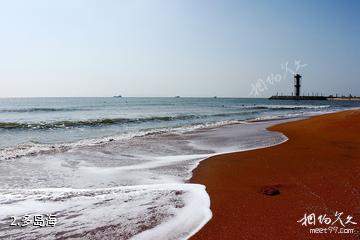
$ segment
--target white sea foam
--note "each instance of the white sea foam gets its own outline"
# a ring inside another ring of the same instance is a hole
[[[0,238],[9,236],[13,239],[43,239],[66,238],[84,238],[109,237],[119,239],[127,239],[133,237],[137,239],[187,239],[192,235],[211,218],[210,201],[204,186],[196,184],[164,184],[160,185],[150,185],[96,189],[56,189],[51,188],[43,189],[2,189],[0,197],[1,210],[0,215],[0,225],[4,226],[0,232]],[[27,226],[20,231],[18,227],[9,227],[10,216],[39,215],[39,211],[46,213],[56,213],[58,224],[54,227],[43,228]]]
[[[132,238],[134,240],[139,240],[146,239],[150,240],[165,239],[187,239],[193,235],[197,232],[211,219],[212,215],[210,208],[210,201],[209,197],[206,192],[204,186],[191,184],[186,184],[187,187],[192,187],[193,195],[189,194],[184,196],[183,200],[185,204],[183,209],[179,211],[176,217],[166,222],[148,230],[140,233]],[[202,186],[202,188],[198,187]]]

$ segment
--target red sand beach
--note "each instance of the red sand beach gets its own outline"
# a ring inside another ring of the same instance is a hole
[[[347,224],[345,228],[355,228],[356,233],[360,222],[360,111],[355,110],[317,116],[312,118],[273,126],[268,130],[281,132],[289,138],[287,142],[273,147],[243,152],[219,155],[203,161],[194,171],[192,182],[206,185],[211,201],[213,219],[191,239],[257,239],[360,239],[354,234],[324,233],[320,234],[310,233],[310,228],[316,228],[334,226],[342,227],[338,222],[333,225],[321,224],[317,221],[315,226],[302,226],[298,221],[306,214],[315,213],[316,217],[326,214],[333,222],[336,218],[335,211],[343,212],[342,219],[346,219],[347,215],[352,215],[352,221],[359,224]],[[266,188],[278,190],[280,194],[272,196],[263,194]]]

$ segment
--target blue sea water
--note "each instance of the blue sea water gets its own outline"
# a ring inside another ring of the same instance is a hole
[[[151,130],[165,128],[183,127],[195,125],[235,120],[240,121],[260,118],[283,117],[289,117],[310,112],[330,111],[359,106],[359,102],[327,101],[277,101],[265,99],[227,98],[14,98],[12,99],[0,99],[0,144],[0,148],[8,147],[23,143],[39,143],[44,144],[72,142],[84,139],[92,139],[107,136],[114,136],[126,133],[134,133],[144,130]]]
[[[188,183],[192,171],[201,161],[212,155],[227,152],[247,150],[279,144],[287,140],[285,135],[264,130],[271,125],[277,123],[324,113],[360,107],[360,103],[355,101],[279,101],[264,99],[226,98],[13,98],[0,100],[0,238],[23,239],[38,239],[71,238],[86,239],[90,238],[115,239],[186,239],[195,233],[211,218],[210,199],[206,192],[205,186]],[[51,214],[57,216],[58,224],[55,228],[41,228],[29,226],[25,228],[9,226],[11,216],[20,217],[24,215]]]

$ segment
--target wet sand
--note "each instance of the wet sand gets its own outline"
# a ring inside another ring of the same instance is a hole
[[[317,222],[315,226],[302,226],[298,221],[306,214],[315,213],[316,215],[325,214],[335,221],[335,211],[344,212],[341,218],[346,219],[347,214],[353,216],[352,221],[358,225],[347,224],[346,228],[357,228],[360,224],[360,110],[354,110],[318,116],[303,120],[273,126],[268,130],[281,132],[289,138],[287,142],[273,147],[237,153],[226,154],[213,157],[201,162],[194,172],[191,182],[205,184],[211,199],[211,209],[213,213],[213,219],[191,239],[207,240],[212,239],[277,239],[360,239],[354,234],[338,234],[333,233],[319,234],[309,233],[309,228],[328,227]],[[272,196],[264,195],[264,189],[269,188],[279,189],[280,194]],[[334,226],[342,226],[335,222]]]

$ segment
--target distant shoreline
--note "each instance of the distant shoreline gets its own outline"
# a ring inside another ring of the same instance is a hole
[[[330,101],[360,101],[360,97],[338,97],[314,96],[298,96],[274,95],[269,98],[269,100],[311,100]]]

